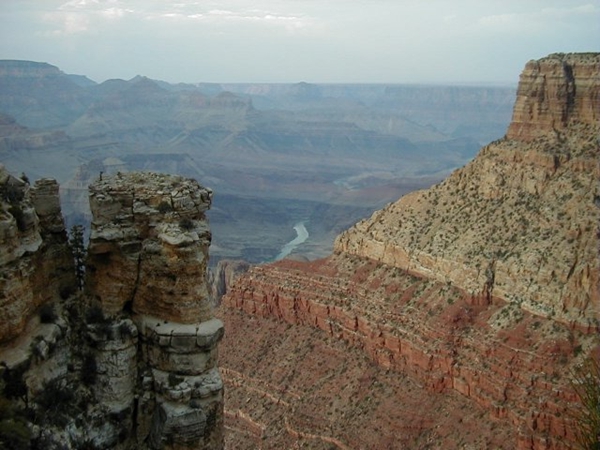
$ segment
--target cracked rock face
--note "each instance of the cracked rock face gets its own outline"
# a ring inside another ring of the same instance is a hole
[[[597,125],[600,118],[600,53],[574,53],[572,54],[552,54],[539,60],[530,61],[522,72],[512,119],[507,135],[512,139],[528,141],[545,134],[566,129],[570,123],[577,122]]]
[[[95,387],[96,398],[117,410],[136,411],[135,441],[138,448],[163,449],[217,449],[223,447],[223,386],[217,366],[217,345],[223,336],[223,322],[214,318],[207,280],[208,249],[211,237],[205,213],[211,205],[212,191],[199,185],[195,180],[169,175],[149,173],[129,173],[101,177],[90,186],[90,205],[93,217],[88,253],[86,289],[93,302],[99,303],[106,317],[113,320],[112,330],[102,326],[106,336],[97,343],[99,382]],[[125,316],[132,319],[130,331],[129,321],[119,322],[114,319]]]
[[[67,246],[67,239],[64,223],[60,212],[59,187],[55,180],[47,179],[38,180],[33,187],[28,182],[11,175],[0,163],[0,311],[2,319],[0,325],[0,342],[12,340],[22,332],[27,322],[41,305],[57,300],[65,288],[73,283],[74,273],[72,256]]]
[[[154,315],[166,320],[184,323],[195,323],[210,319],[210,306],[205,278],[211,234],[204,213],[210,207],[212,191],[200,186],[196,181],[180,177],[157,174],[128,173],[99,179],[90,186],[90,205],[93,217],[90,240],[88,266],[89,276],[87,282],[90,292],[101,304],[105,314],[114,315],[125,309],[131,309],[136,313]]]

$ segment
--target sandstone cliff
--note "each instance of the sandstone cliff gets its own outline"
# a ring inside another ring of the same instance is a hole
[[[406,375],[420,384],[424,406],[436,392],[460,393],[487,413],[479,420],[497,425],[501,442],[493,441],[493,432],[458,422],[453,434],[446,431],[440,417],[412,430],[408,442],[389,445],[393,424],[383,426],[368,416],[358,436],[352,414],[365,403],[349,404],[330,398],[340,409],[324,414],[316,407],[310,416],[298,415],[304,401],[290,399],[284,426],[259,420],[265,407],[255,410],[239,400],[252,389],[243,389],[235,378],[252,376],[246,360],[240,361],[228,346],[222,359],[231,377],[226,414],[234,437],[244,430],[269,441],[269,437],[307,433],[324,422],[332,425],[318,435],[344,448],[422,448],[424,434],[448,448],[565,449],[574,447],[574,424],[571,412],[577,400],[569,384],[569,373],[584,357],[598,351],[599,290],[598,229],[600,214],[598,120],[599,54],[558,54],[527,64],[520,83],[511,126],[506,137],[485,147],[472,162],[429,190],[411,193],[338,236],[332,257],[307,264],[288,261],[252,268],[235,282],[223,299],[222,316],[231,321],[271,320],[318,329],[365,352],[379,367]],[[297,368],[281,367],[279,376],[262,375],[252,383],[277,379],[298,380]],[[261,359],[276,356],[278,344],[274,337],[263,337]],[[335,395],[317,389],[322,379],[316,379],[307,393],[314,405],[324,403],[319,395]],[[371,414],[393,414],[393,405],[382,409]],[[345,379],[336,372],[323,377]],[[326,349],[320,348],[312,357],[319,358]],[[405,393],[395,399],[402,405]],[[241,320],[237,309],[246,313]]]
[[[372,258],[400,268],[458,286],[474,295],[502,298],[536,314],[556,319],[592,330],[597,327],[600,312],[598,236],[600,185],[599,149],[597,139],[600,128],[597,114],[600,104],[600,54],[586,55],[554,55],[528,64],[521,78],[512,121],[506,138],[486,146],[473,161],[433,188],[406,196],[358,224],[338,237],[335,251]]]

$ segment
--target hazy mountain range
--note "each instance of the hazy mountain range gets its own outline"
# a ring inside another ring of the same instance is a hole
[[[242,257],[254,262],[272,259],[283,245],[295,236],[293,225],[304,220],[311,237],[298,252],[317,257],[329,251],[335,234],[408,191],[429,186],[472,158],[481,145],[502,136],[510,119],[515,93],[515,87],[321,84],[170,84],[139,76],[129,80],[109,80],[99,84],[81,75],[70,75],[49,64],[24,61],[0,61],[0,161],[15,173],[25,172],[31,179],[53,176],[61,183],[63,207],[69,221],[86,221],[87,185],[102,172],[149,170],[190,175],[216,191],[211,216],[214,238],[211,254],[214,261],[224,257]]]

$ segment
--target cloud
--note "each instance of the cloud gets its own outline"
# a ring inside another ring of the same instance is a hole
[[[562,7],[564,8],[559,7],[545,8],[542,9],[542,14],[552,16],[565,18],[571,16],[577,16],[591,14],[596,14],[600,13],[600,9],[598,6],[591,4],[585,4],[568,8]]]
[[[64,12],[53,12],[44,14],[43,21],[52,25],[53,29],[47,32],[40,33],[43,35],[48,36],[57,36],[72,35],[86,32],[89,30],[90,22],[89,17],[85,14],[73,12]]]
[[[278,10],[254,8],[249,9],[243,8],[213,8],[187,4],[177,4],[168,9],[164,9],[160,11],[152,10],[141,14],[144,19],[155,21],[174,21],[195,23],[202,23],[217,29],[226,29],[241,25],[246,25],[257,27],[279,28],[291,32],[303,29],[318,28],[318,20],[306,14],[296,14]]]
[[[42,14],[42,21],[52,28],[48,31],[38,32],[38,35],[47,36],[67,36],[95,32],[102,26],[102,22],[121,20],[125,15],[133,13],[132,9],[123,7],[119,0],[72,0],[61,4],[53,11]]]
[[[399,81],[513,79],[524,61],[556,51],[587,51],[600,37],[600,0],[507,0],[488,2],[477,0],[429,0],[354,0],[183,0],[1,0],[0,50],[7,58],[47,60],[75,73],[86,73],[99,80],[141,73],[176,81],[202,79],[250,81],[254,80]],[[155,64],[159,59],[170,63]],[[81,57],[93,53],[94,58]]]
[[[543,29],[547,31],[561,27],[568,26],[579,26],[582,20],[589,19],[595,17],[600,20],[600,8],[592,4],[584,4],[566,7],[548,7],[538,10],[487,15],[479,18],[477,22],[477,27],[488,31],[502,33],[513,33],[518,32],[527,33],[539,31]]]

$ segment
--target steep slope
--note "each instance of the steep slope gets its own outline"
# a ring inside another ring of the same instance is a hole
[[[494,296],[513,302],[534,313],[592,329],[597,327],[600,310],[598,242],[597,229],[600,218],[600,210],[596,204],[600,196],[600,177],[598,135],[600,128],[597,112],[600,101],[600,57],[596,55],[552,55],[537,62],[528,64],[522,76],[512,121],[506,137],[485,147],[474,161],[431,189],[411,194],[385,208],[341,235],[336,242],[336,251],[372,258],[406,270],[456,285],[475,295]],[[569,90],[578,95],[568,95]]]
[[[569,383],[571,369],[589,355],[599,353],[598,232],[599,214],[598,122],[597,118],[600,54],[556,54],[527,64],[521,79],[512,122],[506,137],[485,147],[471,163],[431,189],[409,194],[338,236],[333,256],[313,263],[285,262],[257,267],[238,277],[223,299],[221,313],[226,322],[285,323],[322,330],[311,337],[315,359],[324,354],[318,339],[339,339],[369,356],[380,368],[402,374],[419,383],[423,406],[439,391],[450,397],[459,392],[484,412],[479,420],[497,431],[457,422],[452,436],[443,433],[442,416],[411,432],[408,441],[387,443],[385,448],[426,448],[422,437],[430,435],[432,447],[457,448],[461,439],[466,448],[573,449],[575,436],[572,413],[577,401]],[[357,405],[338,400],[337,426],[326,434],[337,448],[382,448],[373,436],[384,436],[395,424],[368,419],[358,436],[347,435]],[[307,396],[314,405],[311,418],[303,419],[303,430],[316,429],[328,418],[319,401],[321,380],[338,378],[338,386],[346,383],[334,371],[316,376],[308,386],[301,384],[305,367],[282,367],[279,377],[290,380],[303,393],[291,403],[284,422],[290,424]],[[236,388],[227,399],[228,409],[240,411],[229,422],[232,440],[239,439],[240,416],[248,426],[262,413],[238,398],[239,383],[228,381]],[[257,369],[225,346],[223,360],[228,369],[250,378]],[[280,358],[276,336],[264,336],[260,358],[271,361]],[[293,437],[288,427],[269,422],[273,435]],[[260,374],[253,383],[273,380],[266,374]],[[267,436],[264,447],[276,448]],[[428,411],[418,411],[417,416],[428,417]],[[492,436],[504,436],[499,444]],[[396,402],[403,404],[403,393]]]

